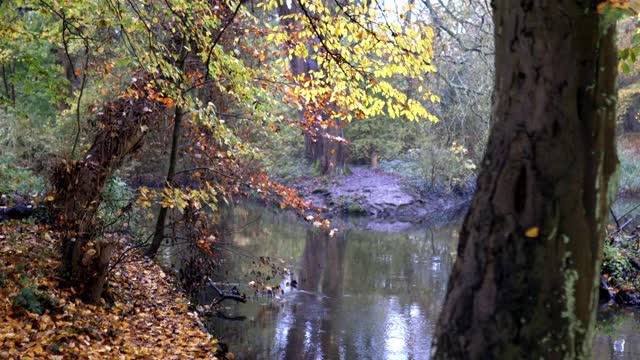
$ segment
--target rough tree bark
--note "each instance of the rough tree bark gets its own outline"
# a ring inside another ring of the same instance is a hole
[[[103,239],[98,238],[100,225],[96,218],[105,184],[115,169],[119,167],[125,158],[139,149],[149,124],[163,114],[163,105],[149,98],[149,91],[146,80],[141,77],[134,81],[130,87],[131,95],[125,95],[105,105],[96,112],[98,130],[91,147],[80,161],[65,161],[55,169],[52,177],[53,191],[52,210],[56,217],[56,222],[65,234],[63,241],[62,254],[63,270],[71,285],[76,286],[85,300],[94,303],[99,301],[105,284],[109,262],[115,244]]]
[[[616,58],[614,26],[603,24],[596,10],[598,1],[574,0],[549,1],[537,0],[522,1],[494,0],[496,66],[492,130],[478,181],[478,187],[461,232],[457,258],[450,279],[446,298],[436,330],[434,353],[435,359],[534,359],[587,358],[591,350],[591,337],[598,300],[597,284],[607,210],[612,191],[613,177],[618,162],[614,147]]]
[[[310,128],[304,131],[305,156],[312,162],[318,165],[322,173],[330,175],[341,172],[344,167],[345,158],[344,143],[334,140],[335,137],[344,137],[343,131],[342,127],[330,125],[323,129],[317,121],[309,121],[302,110],[298,115],[300,123]],[[293,56],[290,61],[290,68],[293,75],[297,76],[316,71],[321,71],[317,62],[311,57],[317,53],[311,45],[307,44],[309,56],[305,58]],[[285,28],[289,35],[293,34],[295,29],[300,26],[294,19],[285,17],[301,11],[298,4],[294,1],[289,6],[285,0],[278,7],[278,13],[280,17],[280,22]],[[328,112],[321,112],[321,116],[328,118]]]

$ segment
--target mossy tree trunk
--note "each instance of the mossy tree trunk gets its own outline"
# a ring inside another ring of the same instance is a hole
[[[456,261],[450,279],[445,302],[437,326],[434,351],[435,359],[547,359],[588,358],[598,298],[597,286],[607,210],[612,192],[613,177],[618,161],[615,152],[615,99],[616,57],[614,26],[605,27],[596,11],[597,1],[564,0],[554,1],[531,0],[527,1],[495,0],[493,4],[495,29],[496,67],[492,129],[478,182],[478,188],[462,228]]]

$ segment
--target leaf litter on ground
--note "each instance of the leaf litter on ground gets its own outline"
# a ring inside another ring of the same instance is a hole
[[[59,274],[60,237],[46,226],[19,222],[0,224],[0,358],[100,359],[104,358],[123,359],[138,358],[161,359],[215,359],[224,357],[223,345],[206,332],[196,313],[189,311],[189,300],[177,289],[171,276],[167,275],[156,263],[138,254],[133,254],[124,262],[119,263],[110,273],[108,287],[109,301],[98,305],[85,304],[77,298],[72,288],[64,286],[64,281]],[[115,235],[108,235],[119,244],[114,259],[126,248],[126,240]],[[234,354],[226,353],[226,358],[232,359]]]

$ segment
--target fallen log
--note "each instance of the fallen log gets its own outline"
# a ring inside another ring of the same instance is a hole
[[[34,207],[30,204],[26,205],[18,205],[11,207],[0,207],[0,222],[8,220],[20,220],[28,218],[34,214]]]

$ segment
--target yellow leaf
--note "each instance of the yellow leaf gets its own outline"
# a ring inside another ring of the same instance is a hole
[[[525,232],[525,236],[529,238],[535,238],[539,237],[539,235],[540,231],[538,227],[529,227]]]

